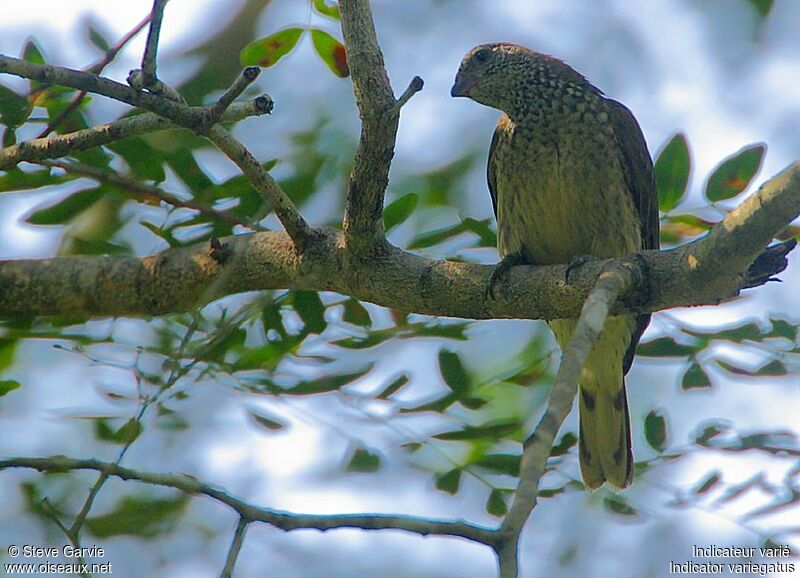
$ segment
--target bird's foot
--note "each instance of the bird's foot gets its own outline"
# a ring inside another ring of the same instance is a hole
[[[571,284],[570,277],[575,270],[588,263],[600,260],[600,257],[588,254],[578,255],[571,258],[566,266],[565,273],[565,281],[567,284]]]
[[[496,266],[490,277],[486,292],[486,298],[496,299],[496,288],[500,287],[504,288],[507,284],[509,279],[509,275],[512,268],[518,265],[527,264],[527,260],[519,253],[513,253],[503,257]]]

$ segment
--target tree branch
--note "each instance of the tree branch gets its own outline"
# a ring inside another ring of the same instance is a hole
[[[253,223],[248,219],[240,217],[234,214],[216,210],[204,203],[191,199],[184,200],[173,194],[169,193],[158,187],[125,177],[115,172],[73,162],[53,161],[46,160],[38,163],[48,167],[59,168],[69,173],[91,178],[114,185],[139,197],[140,202],[146,202],[150,199],[154,198],[176,207],[181,207],[191,209],[205,215],[233,225],[240,225],[255,230],[264,230],[263,228]]]
[[[315,529],[323,531],[342,528],[358,528],[366,530],[379,530],[390,529],[401,530],[425,536],[434,535],[462,537],[483,544],[491,545],[495,540],[493,530],[465,522],[436,520],[409,516],[394,515],[354,514],[330,515],[304,515],[254,506],[237,498],[214,486],[201,482],[192,476],[144,472],[93,459],[73,459],[61,457],[44,458],[12,458],[0,460],[0,470],[12,468],[26,468],[44,472],[62,472],[78,470],[92,470],[124,480],[133,480],[152,485],[173,488],[188,494],[202,494],[233,509],[245,520],[252,522],[263,522],[286,531],[302,529]]]
[[[49,83],[55,84],[106,96],[161,115],[184,127],[195,129],[203,126],[207,119],[208,109],[204,107],[191,107],[149,92],[131,87],[91,73],[63,67],[29,62],[0,54],[0,72]]]
[[[113,46],[108,49],[101,59],[86,69],[86,72],[99,74],[115,59],[118,54],[150,21],[150,13],[135,26],[127,33]],[[38,134],[36,138],[43,138],[49,135],[54,129],[58,127],[68,115],[78,108],[87,94],[87,91],[82,90],[77,93],[66,107],[50,120],[47,126]]]
[[[151,13],[150,25],[144,53],[141,66],[144,83],[146,87],[152,86],[158,80],[157,75],[157,55],[160,33],[164,9],[168,0],[154,0],[153,7]]]
[[[24,160],[33,162],[61,157],[107,144],[125,138],[163,130],[173,129],[180,126],[154,113],[144,113],[120,119],[104,125],[100,125],[66,134],[47,138],[38,138],[21,142],[0,151],[0,170],[8,170]],[[258,116],[270,113],[273,107],[272,99],[266,94],[250,101],[231,105],[220,120],[224,122],[235,122],[251,116]]]
[[[22,60],[0,55],[0,71],[38,80],[86,90],[121,100],[129,104],[143,108],[165,117],[182,126],[207,137],[242,169],[253,185],[265,198],[272,207],[289,235],[301,252],[313,237],[314,233],[292,202],[285,193],[247,148],[223,128],[215,123],[220,111],[219,105],[207,107],[193,107],[141,90],[137,90],[98,76],[67,68],[31,63]],[[242,80],[236,80],[231,91],[243,89]],[[243,77],[247,83],[253,71],[244,70]]]
[[[225,564],[219,578],[232,578],[234,567],[242,546],[247,529],[251,521],[243,517],[240,517],[234,535],[232,542],[227,555]]]
[[[218,125],[213,125],[205,135],[220,150],[237,165],[253,186],[262,196],[264,200],[279,219],[301,253],[305,250],[309,242],[315,237],[315,233],[307,223],[290,199],[269,173],[248,149],[239,141],[233,137],[229,131]]]
[[[383,56],[378,43],[368,0],[341,0],[339,4],[344,42],[353,83],[355,97],[360,113],[362,126],[360,139],[356,152],[348,190],[343,226],[346,242],[355,253],[372,249],[383,237],[383,223],[382,212],[389,171],[394,152],[400,109],[395,98],[384,64]],[[422,81],[411,83],[420,90]],[[412,92],[405,99],[411,98]]]
[[[484,294],[493,266],[435,260],[405,252],[383,241],[368,261],[349,259],[341,232],[323,229],[314,231],[314,241],[303,255],[298,255],[290,238],[281,232],[266,232],[220,239],[228,257],[222,263],[215,259],[208,244],[169,250],[148,257],[72,256],[41,260],[0,261],[0,318],[46,315],[91,316],[124,315],[154,315],[184,311],[229,294],[264,289],[288,288],[335,291],[390,308],[424,314],[477,319],[500,318],[558,319],[578,317],[584,300],[609,261],[592,261],[570,273],[570,284],[565,283],[565,266],[516,267],[510,272],[508,289],[489,301]],[[627,265],[637,282],[612,310],[612,314],[627,309],[638,312],[655,311],[671,307],[716,304],[735,295],[749,283],[745,273],[766,242],[800,214],[800,163],[795,163],[764,185],[701,240],[672,251],[646,251],[618,261]],[[784,257],[772,263],[775,275],[787,265]],[[732,256],[726,246],[730,242],[738,248]]]
[[[506,541],[517,542],[519,534],[535,506],[539,483],[556,436],[563,422],[571,410],[582,370],[590,353],[601,333],[612,306],[635,284],[635,277],[629,265],[613,261],[599,277],[595,286],[587,297],[569,345],[563,353],[561,362],[553,384],[552,390],[545,412],[531,436],[525,441],[519,476],[520,481],[514,499],[501,527],[501,545]]]

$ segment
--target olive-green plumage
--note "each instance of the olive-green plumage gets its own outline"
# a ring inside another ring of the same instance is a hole
[[[629,109],[606,97],[580,74],[561,61],[514,44],[498,43],[478,46],[465,55],[451,92],[453,96],[464,96],[502,111],[489,151],[488,182],[498,226],[498,250],[505,260],[516,263],[543,264],[567,263],[579,256],[617,257],[639,250],[659,248],[657,196],[652,164],[642,132]],[[632,480],[633,462],[624,375],[629,370],[637,342],[649,321],[649,315],[626,314],[610,318],[585,365],[580,382],[580,466],[585,485],[593,490],[606,482],[617,488],[627,487]],[[576,320],[554,320],[549,323],[563,351],[569,342]]]

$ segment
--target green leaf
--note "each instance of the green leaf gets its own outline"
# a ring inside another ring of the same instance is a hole
[[[286,424],[280,421],[267,417],[262,414],[251,413],[250,412],[250,416],[256,423],[265,428],[271,431],[279,431],[285,428]]]
[[[479,238],[479,246],[484,247],[497,247],[497,239],[496,234],[489,226],[489,219],[479,221],[470,217],[463,219],[463,224],[466,230],[476,234]]]
[[[696,495],[701,495],[707,493],[721,481],[721,475],[715,471],[708,476],[692,490],[692,493]]]
[[[305,31],[303,28],[295,27],[291,27],[280,31],[267,37],[256,40],[246,45],[240,52],[240,64],[243,66],[249,66],[254,65],[264,67],[268,67],[272,66],[291,51],[296,45]]]
[[[0,372],[1,372],[10,367],[13,362],[19,340],[15,339],[5,338],[0,337]]]
[[[577,444],[578,440],[577,436],[573,432],[568,432],[563,435],[558,443],[553,446],[550,452],[550,457],[555,457],[566,454],[571,448]]]
[[[121,426],[115,430],[110,426],[107,419],[99,418],[95,420],[95,435],[99,440],[117,444],[125,444],[133,441],[142,433],[142,427],[140,422],[134,418],[131,418]]]
[[[354,452],[346,467],[346,471],[352,472],[371,473],[376,471],[380,468],[381,460],[380,455],[377,453],[369,451],[367,448],[359,447]]]
[[[755,323],[750,322],[730,329],[706,332],[683,329],[684,333],[707,340],[711,339],[731,341],[735,343],[741,343],[745,341],[762,341],[762,332],[759,326]]]
[[[17,168],[8,170],[5,174],[0,174],[0,192],[6,192],[20,190],[28,190],[58,184],[72,179],[74,177],[64,176],[51,176],[49,169],[30,171],[23,171]]]
[[[667,429],[666,420],[662,414],[655,410],[651,410],[646,416],[644,420],[644,429],[645,437],[649,445],[658,452],[663,452],[667,442]]]
[[[12,391],[21,387],[21,385],[18,381],[12,380],[0,380],[0,397],[5,395]]]
[[[285,394],[298,395],[318,394],[338,390],[343,386],[359,379],[371,371],[372,365],[366,369],[361,371],[346,373],[332,375],[317,379],[308,381],[302,381],[295,385],[287,389],[282,390]]]
[[[779,360],[775,359],[760,367],[754,374],[758,376],[770,376],[775,377],[788,375],[788,371],[785,365]]]
[[[502,517],[508,512],[508,506],[504,497],[506,493],[505,491],[495,488],[491,492],[486,504],[486,512],[495,517]]]
[[[184,511],[189,499],[188,495],[182,494],[173,499],[151,499],[143,497],[123,497],[111,513],[100,516],[88,518],[85,523],[88,530],[94,537],[103,538],[122,535],[130,535],[151,538],[169,531],[177,524],[179,515]]]
[[[31,110],[27,96],[19,94],[6,86],[0,84],[0,121],[8,127],[15,127],[21,125],[28,117]]]
[[[317,53],[323,61],[334,74],[341,78],[348,77],[350,73],[344,45],[338,40],[325,31],[317,29],[310,30],[313,45]]]
[[[107,52],[111,46],[109,42],[105,37],[93,23],[89,21],[86,32],[89,41],[102,52]]]
[[[48,225],[65,224],[96,203],[107,191],[101,187],[96,187],[79,191],[47,207],[37,210],[28,217],[27,216],[26,222],[36,225]]]
[[[440,350],[438,356],[438,362],[443,379],[447,386],[459,397],[468,392],[470,380],[468,375],[459,357],[456,353],[444,350]]]
[[[461,430],[442,433],[432,436],[436,439],[451,441],[484,440],[489,440],[498,441],[506,438],[519,430],[520,425],[517,420],[503,420],[481,426],[466,426]]]
[[[406,221],[410,217],[417,205],[418,199],[418,194],[410,193],[397,199],[388,205],[384,210],[384,228],[387,233],[395,227]]]
[[[318,334],[323,332],[327,326],[327,323],[324,316],[325,312],[325,307],[320,298],[318,293],[314,291],[307,291],[295,290],[291,292],[292,298],[295,309],[305,324],[305,332]]]
[[[770,318],[772,328],[768,336],[773,337],[782,337],[794,342],[797,337],[798,327],[783,319],[777,318]]]
[[[721,421],[716,421],[705,424],[701,424],[703,430],[698,430],[693,441],[697,444],[708,448],[711,440],[724,433],[730,431],[731,427],[729,423]]]
[[[653,357],[684,357],[693,354],[697,351],[697,347],[677,343],[672,337],[662,337],[640,344],[637,349],[636,354],[640,356]]]
[[[401,388],[409,382],[410,378],[405,374],[401,375],[395,379],[375,396],[378,399],[388,399]]]
[[[456,494],[459,488],[462,472],[461,468],[456,468],[442,475],[437,475],[435,485],[436,489],[446,492],[452,495]]]
[[[344,304],[343,320],[351,324],[363,327],[370,327],[372,323],[369,313],[365,307],[356,299],[350,298]]]
[[[710,202],[716,202],[734,197],[746,189],[760,168],[766,147],[762,144],[757,144],[742,149],[719,164],[710,176],[706,185],[705,196]]]
[[[155,149],[144,139],[140,137],[130,137],[107,145],[111,150],[122,156],[126,163],[131,169],[136,176],[159,183],[165,181],[166,175],[163,166],[163,155]]]
[[[474,465],[482,467],[496,473],[517,477],[519,474],[521,456],[517,454],[487,454],[474,461]]]
[[[608,495],[603,500],[603,504],[606,510],[615,514],[628,517],[639,517],[639,512],[631,506],[626,499],[619,495]]]
[[[748,0],[751,5],[757,12],[760,18],[766,18],[771,10],[774,4],[774,0]]]
[[[321,14],[337,20],[341,19],[340,18],[339,9],[336,4],[329,4],[324,0],[313,0],[313,6],[316,11]]]
[[[689,152],[685,135],[679,132],[667,143],[658,155],[655,164],[655,174],[659,200],[659,210],[666,212],[671,210],[678,204],[685,194],[691,168]]]
[[[31,39],[26,42],[23,51],[23,60],[37,64],[45,64],[46,62],[41,49],[39,48],[35,39]]]
[[[780,361],[776,359],[765,364],[755,371],[748,370],[722,360],[716,360],[716,363],[722,368],[732,374],[753,377],[763,376],[778,377],[787,375],[788,371],[785,365]]]
[[[416,249],[427,248],[438,244],[446,240],[456,236],[466,231],[466,228],[463,222],[449,226],[419,235],[413,239],[409,245],[409,249]]]
[[[702,388],[708,388],[712,385],[708,375],[698,362],[694,361],[684,374],[682,380],[682,389],[686,390]]]

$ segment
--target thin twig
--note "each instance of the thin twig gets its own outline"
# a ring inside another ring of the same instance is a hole
[[[243,517],[240,517],[234,535],[232,542],[227,555],[225,564],[219,578],[232,578],[234,567],[244,541],[247,528],[251,522],[247,519]]]
[[[128,451],[138,437],[141,422],[148,409],[159,401],[162,395],[167,391],[184,375],[199,362],[200,358],[196,357],[189,363],[172,370],[167,380],[157,392],[143,401],[127,432],[128,436],[115,461],[109,465],[113,468],[119,466]],[[109,469],[99,470],[100,474],[91,489],[68,531],[68,535],[73,542],[78,543],[81,530],[97,496],[112,474]],[[195,313],[192,324],[188,327],[174,356],[178,360],[183,356],[200,322]]]
[[[91,73],[64,67],[34,63],[0,54],[0,72],[86,91],[108,97],[161,115],[184,127],[195,129],[203,126],[206,120],[207,111],[206,107],[189,107],[184,104],[144,90],[138,90],[130,86]]]
[[[210,109],[210,122],[217,122],[232,103],[260,74],[260,68],[255,66],[251,66],[245,68],[233,83]]]
[[[214,125],[207,131],[206,135],[225,155],[237,165],[269,205],[283,225],[289,235],[302,253],[306,245],[313,237],[313,231],[290,199],[283,190],[251,152],[227,130],[219,125]]]
[[[256,189],[272,207],[300,253],[313,237],[313,231],[286,194],[246,147],[221,126],[209,123],[210,118],[209,107],[190,107],[185,104],[129,87],[104,78],[67,68],[32,63],[18,59],[0,55],[0,72],[6,72],[28,78],[47,81],[78,88],[84,88],[128,103],[161,115],[184,127],[206,136],[241,169]]]
[[[180,126],[154,113],[145,113],[120,119],[104,125],[100,125],[58,136],[28,140],[0,150],[0,170],[6,170],[23,161],[36,162],[45,159],[57,158],[110,143],[120,139],[163,130],[173,129]],[[269,114],[273,106],[272,99],[266,94],[250,101],[232,104],[220,119],[224,122],[235,122],[251,116]]]
[[[109,48],[101,59],[87,68],[86,71],[95,74],[99,74],[115,59],[118,54],[150,21],[150,16],[149,14],[126,34],[113,46]],[[84,90],[80,90],[73,98],[68,105],[49,121],[48,125],[38,134],[36,138],[44,138],[59,126],[67,116],[80,106],[88,92]]]
[[[201,494],[230,507],[241,516],[253,522],[263,522],[286,531],[302,529],[315,529],[323,531],[344,528],[358,528],[366,530],[401,530],[425,536],[434,535],[462,537],[483,544],[492,545],[495,541],[495,533],[492,529],[461,521],[438,520],[412,516],[367,514],[307,515],[254,506],[229,494],[223,490],[187,475],[163,474],[140,471],[93,459],[73,459],[61,457],[39,458],[28,458],[19,457],[0,460],[0,470],[11,468],[27,468],[42,471],[94,470],[124,480],[135,480],[143,483],[176,489],[188,494]]]
[[[39,164],[54,168],[59,168],[69,173],[88,177],[111,184],[133,193],[141,200],[152,197],[176,207],[181,207],[195,210],[205,215],[233,225],[239,225],[247,227],[253,230],[265,230],[261,227],[254,224],[248,219],[214,209],[207,204],[191,199],[184,200],[156,186],[145,184],[112,171],[74,162],[54,161],[42,160]]]
[[[153,7],[151,13],[151,18],[145,50],[143,55],[141,67],[143,75],[145,87],[150,87],[158,80],[157,75],[157,55],[160,33],[164,10],[167,0],[154,0]]]
[[[399,99],[397,99],[396,106],[397,110],[401,108],[417,93],[424,87],[424,82],[422,78],[418,76],[414,76],[406,89]]]
[[[500,529],[501,538],[498,554],[507,542],[516,542],[521,531],[536,504],[539,482],[545,470],[547,460],[560,426],[571,410],[582,370],[591,351],[598,339],[611,309],[620,297],[634,285],[635,280],[629,268],[618,262],[612,262],[600,276],[585,302],[571,341],[563,354],[561,363],[556,375],[546,410],[531,436],[525,441],[519,475],[520,481],[513,501]],[[516,574],[509,572],[501,578],[510,578]]]

